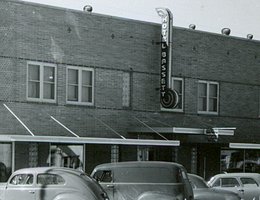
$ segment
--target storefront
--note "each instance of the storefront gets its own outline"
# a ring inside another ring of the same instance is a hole
[[[222,148],[221,151],[221,169],[222,171],[231,172],[253,172],[260,173],[260,144],[239,143],[230,143],[229,147],[228,149]]]
[[[22,168],[44,166],[48,166],[67,167],[81,170],[92,169],[95,164],[93,157],[99,157],[96,161],[99,165],[103,148],[104,149],[102,162],[119,162],[119,147],[122,148],[129,146],[135,149],[145,146],[163,146],[172,147],[179,146],[179,141],[152,140],[134,139],[103,138],[85,138],[69,137],[53,136],[49,137],[43,136],[17,135],[1,135],[0,140],[0,149],[1,161],[0,165],[1,173],[0,181],[4,182],[14,170]],[[135,159],[137,159],[137,152]]]

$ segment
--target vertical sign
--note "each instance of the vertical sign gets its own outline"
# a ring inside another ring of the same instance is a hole
[[[160,83],[160,91],[161,105],[165,108],[175,108],[178,102],[178,95],[176,91],[171,89],[171,73],[172,63],[171,65],[172,57],[172,25],[173,27],[172,19],[172,15],[169,9],[163,8],[156,8],[157,14],[161,17],[162,21],[161,32],[161,59],[160,66],[161,64]]]

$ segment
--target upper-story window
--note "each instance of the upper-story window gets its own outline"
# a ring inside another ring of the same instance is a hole
[[[178,78],[174,77],[173,79],[172,77],[172,88],[174,88],[174,89],[178,94],[178,103],[176,107],[175,106],[174,110],[177,111],[183,112],[183,104],[184,98],[183,94],[184,90],[184,83],[183,78]]]
[[[47,102],[56,102],[56,87],[57,83],[56,74],[56,65],[47,63],[33,62],[28,62],[27,65],[27,99],[32,101]]]
[[[198,113],[215,114],[219,113],[218,112],[219,96],[219,85],[217,82],[203,81],[199,81],[198,90]]]
[[[72,104],[93,105],[94,103],[94,70],[91,68],[85,68],[71,66],[67,68],[67,103]]]
[[[184,95],[184,83],[183,78],[173,77],[172,80],[172,87],[170,88],[174,89],[177,92],[178,96],[178,102],[175,108],[171,109],[162,108],[162,110],[173,111],[179,112],[183,112],[183,107],[184,97],[183,93]]]

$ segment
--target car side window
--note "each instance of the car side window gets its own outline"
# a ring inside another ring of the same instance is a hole
[[[234,178],[222,178],[221,181],[221,186],[224,187],[238,187],[239,186],[239,182]]]
[[[110,170],[103,170],[105,171],[100,170],[102,171],[97,171],[94,175],[94,177],[97,181],[102,182],[112,182],[112,171]]]
[[[32,185],[33,183],[33,175],[31,174],[19,174],[17,175],[16,175],[11,179],[10,184],[13,185]]]
[[[44,173],[46,174],[38,174],[37,179],[37,184],[46,185],[63,185],[65,184],[65,180],[59,175],[55,174]]]
[[[256,181],[254,179],[250,178],[242,178],[240,179],[244,187],[258,187],[258,185]]]
[[[212,186],[213,187],[220,187],[220,179],[217,179]]]

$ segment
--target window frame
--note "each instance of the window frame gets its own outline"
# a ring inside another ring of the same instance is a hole
[[[93,106],[94,104],[94,80],[95,76],[94,72],[94,68],[86,67],[68,66],[67,65],[66,72],[66,102],[67,104],[78,105],[82,105]],[[92,84],[92,94],[91,102],[83,102],[81,101],[82,93],[82,72],[84,71],[91,72],[92,74],[92,80],[91,84]],[[69,102],[68,97],[69,91],[68,93],[69,75],[69,69],[76,70],[78,70],[78,101],[70,101]]]
[[[171,89],[174,89],[174,81],[181,81],[181,86],[182,88],[181,93],[182,91],[181,95],[181,99],[179,94],[178,93],[179,101],[181,100],[181,107],[182,107],[181,109],[177,108],[171,108],[173,109],[167,108],[165,108],[161,106],[161,110],[163,111],[178,112],[184,112],[184,78],[178,77],[171,77]]]
[[[38,102],[55,103],[56,103],[57,97],[57,65],[55,64],[40,62],[32,61],[28,61],[27,64],[27,68],[26,87],[26,97],[28,101]],[[30,83],[29,76],[29,65],[35,65],[39,66],[39,85],[40,83],[39,90],[39,98],[29,97],[29,81]],[[44,98],[44,82],[45,84],[44,77],[44,67],[53,67],[54,69],[54,99],[48,99]]]
[[[198,90],[197,107],[198,105],[197,110],[198,114],[209,114],[218,115],[219,113],[219,83],[215,81],[211,81],[199,80],[198,83]],[[215,111],[209,111],[210,106],[209,105],[210,95],[209,97],[210,91],[210,85],[216,85],[217,87],[217,97],[216,95],[217,104],[216,102],[217,110]],[[204,110],[199,110],[199,106],[200,100],[199,102],[200,96],[200,89],[199,85],[201,84],[206,84],[206,108],[205,112]]]

